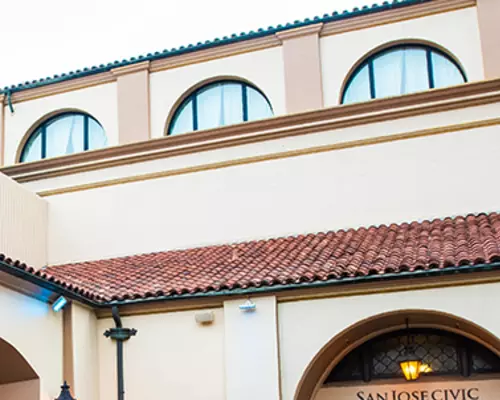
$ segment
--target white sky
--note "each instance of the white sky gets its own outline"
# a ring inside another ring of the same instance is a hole
[[[368,4],[373,4],[373,0],[171,0],[0,0],[3,13],[0,26],[2,37],[2,50],[0,54],[0,87],[49,76],[143,54],[241,32],[284,23]]]

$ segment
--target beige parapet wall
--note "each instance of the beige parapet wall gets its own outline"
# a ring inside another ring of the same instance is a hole
[[[46,265],[47,259],[47,223],[48,207],[47,202],[4,175],[0,173],[0,252],[13,259],[18,259],[36,268]]]

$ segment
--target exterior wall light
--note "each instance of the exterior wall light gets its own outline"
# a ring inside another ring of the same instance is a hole
[[[256,310],[256,304],[249,299],[247,299],[245,303],[241,304],[239,307],[240,310],[246,312],[252,312]]]
[[[58,312],[64,308],[68,302],[68,301],[65,297],[61,296],[56,299],[56,301],[52,304],[52,308],[54,312]]]

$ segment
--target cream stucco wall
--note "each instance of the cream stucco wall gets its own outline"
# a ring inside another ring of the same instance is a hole
[[[79,400],[91,400],[98,399],[99,393],[99,361],[97,349],[98,337],[97,320],[94,311],[74,303],[72,305],[72,323],[73,345],[73,372],[74,374],[73,391],[74,396]]]
[[[36,268],[46,265],[47,261],[47,217],[48,209],[46,201],[36,195],[4,175],[0,173],[0,252],[13,259],[18,259]]]
[[[298,382],[315,355],[332,339],[341,332],[358,322],[383,313],[402,310],[419,310],[436,311],[458,316],[476,324],[500,338],[500,318],[491,312],[491,305],[500,301],[500,283],[488,284],[424,290],[322,299],[282,303],[278,305],[281,365],[282,400],[292,400],[296,391]]]
[[[183,311],[164,314],[154,314],[122,318],[124,327],[138,329],[137,335],[124,344],[124,362],[125,390],[127,400],[140,400],[161,397],[168,399],[191,399],[220,400],[225,398],[224,356],[224,313],[222,309],[213,309],[215,316],[213,324],[205,326],[198,325],[195,321],[195,311]],[[104,331],[114,326],[113,319],[103,319],[98,321],[98,335],[100,386],[100,399],[104,400],[116,398],[116,344],[102,335]]]
[[[5,165],[14,164],[18,149],[23,138],[34,124],[45,116],[56,112],[70,109],[80,110],[89,113],[101,123],[107,135],[109,145],[118,145],[118,139],[117,89],[115,82],[101,85],[32,100],[14,104],[15,113],[11,114],[7,109],[5,113]]]
[[[498,210],[498,190],[491,180],[491,173],[498,169],[496,149],[500,143],[500,125],[464,131],[326,152],[125,184],[46,197],[50,205],[49,232],[49,263],[54,264],[197,246],[385,223],[400,222],[475,212]],[[383,124],[370,129],[383,131]],[[463,193],[472,191],[479,194],[464,196]],[[486,187],[489,195],[480,194]],[[385,125],[390,130],[392,122]],[[339,135],[348,134],[342,130]]]
[[[40,381],[37,379],[34,380],[17,382],[8,384],[0,385],[0,400],[46,400],[44,399],[40,399]]]
[[[174,105],[183,94],[193,86],[208,79],[219,77],[233,77],[247,80],[263,91],[271,103],[275,115],[281,115],[285,113],[285,106],[284,71],[281,46],[228,57],[153,73],[150,76],[151,122],[151,134],[152,138],[163,136],[167,118]]]
[[[51,309],[50,305],[18,293],[4,287],[0,286],[0,333],[0,337],[14,347],[28,362],[40,378],[42,398],[47,397],[52,400],[59,395],[62,382],[62,361],[63,357],[62,332],[62,313],[54,313]]]
[[[481,45],[477,20],[477,12],[475,7],[418,18],[396,23],[356,30],[336,35],[323,37],[320,42],[324,100],[325,106],[331,106],[339,104],[342,86],[352,67],[369,52],[389,42],[402,41],[410,39],[431,42],[447,50],[459,60],[463,67],[469,82],[484,79]]]

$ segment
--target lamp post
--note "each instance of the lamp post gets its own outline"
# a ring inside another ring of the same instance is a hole
[[[66,381],[65,381],[63,385],[61,387],[61,392],[58,398],[54,400],[76,400],[76,399],[72,397],[70,392],[70,388]]]

